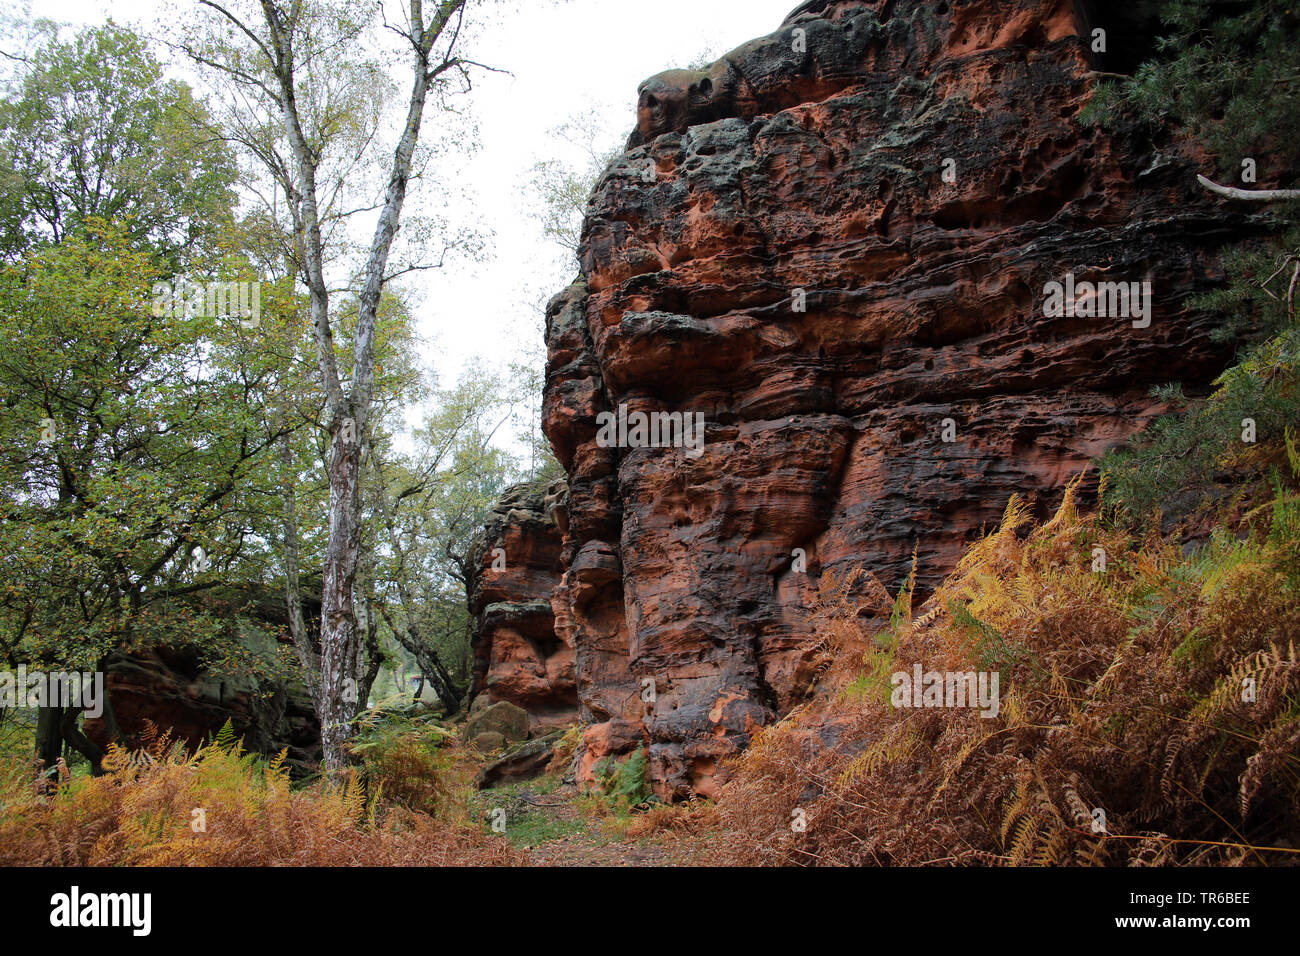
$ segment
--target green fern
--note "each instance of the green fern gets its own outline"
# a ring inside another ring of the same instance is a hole
[[[241,741],[236,736],[231,719],[228,718],[217,733],[213,741],[214,746],[219,749],[226,752],[233,752]]]

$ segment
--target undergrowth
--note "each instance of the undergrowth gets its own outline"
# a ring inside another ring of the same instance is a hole
[[[651,807],[655,800],[647,776],[647,755],[643,744],[622,760],[610,756],[598,761],[593,768],[594,781],[573,799],[573,805],[583,817],[598,824],[603,833],[624,836],[635,818]]]
[[[283,753],[269,762],[245,751],[227,727],[215,740],[192,753],[166,734],[150,733],[145,747],[134,752],[110,745],[102,777],[70,777],[65,773],[52,794],[39,790],[30,760],[0,760],[0,865],[183,866],[492,865],[518,863],[521,858],[501,839],[447,811],[444,794],[457,789],[450,785],[412,787],[406,770],[414,758],[403,743],[384,764],[400,770],[368,785],[356,770],[333,782],[320,782],[299,790],[291,787]],[[435,817],[420,808],[437,810],[444,815]]]
[[[1269,499],[1189,553],[1154,530],[1134,531],[1078,511],[1072,485],[1053,519],[1032,528],[1026,504],[1013,497],[999,529],[972,546],[916,619],[906,587],[890,609],[887,595],[863,602],[862,574],[825,582],[814,625],[830,682],[842,690],[758,733],[749,749],[733,760],[710,841],[715,862],[738,864],[1300,864],[1300,664],[1294,643],[1300,627],[1300,461],[1293,453],[1286,473],[1271,474]],[[1001,708],[993,718],[968,708],[891,707],[888,675],[910,671],[918,661],[925,671],[998,670]]]
[[[459,823],[468,823],[472,818],[473,776],[479,762],[465,749],[455,746],[456,732],[429,718],[414,718],[402,714],[371,710],[358,719],[356,734],[347,749],[360,760],[361,777],[372,799]]]

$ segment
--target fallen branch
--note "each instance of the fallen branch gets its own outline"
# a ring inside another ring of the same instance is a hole
[[[1300,288],[1300,257],[1291,257],[1297,259],[1296,267],[1290,282],[1286,299],[1288,317],[1293,318],[1296,314],[1295,304],[1298,286]]]
[[[1242,200],[1266,202],[1292,200],[1300,199],[1300,189],[1256,190],[1248,190],[1220,185],[1203,176],[1198,174],[1197,179],[1202,186],[1210,191],[1227,198]]]
[[[1289,266],[1294,264],[1294,271],[1289,284],[1285,299],[1287,313],[1290,317],[1295,315],[1295,305],[1297,290],[1300,286],[1300,254],[1293,253],[1288,255],[1278,256],[1282,263],[1277,270],[1266,279],[1259,283],[1261,290],[1275,300],[1279,298],[1267,288],[1268,284]]]

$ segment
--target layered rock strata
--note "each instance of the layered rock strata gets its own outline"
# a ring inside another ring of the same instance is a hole
[[[469,559],[474,570],[469,607],[474,617],[474,696],[486,696],[492,702],[506,701],[528,711],[531,732],[540,733],[569,724],[576,718],[578,705],[574,671],[575,654],[572,641],[557,632],[550,598],[560,579],[561,529],[555,516],[566,491],[563,479],[546,486],[516,485],[497,502]]]
[[[597,761],[647,746],[651,778],[661,798],[716,793],[720,761],[805,697],[813,677],[807,616],[823,576],[863,566],[896,592],[915,564],[921,593],[933,586],[975,536],[997,522],[1013,493],[1050,509],[1066,481],[1161,412],[1149,389],[1172,380],[1204,387],[1230,358],[1210,337],[1215,321],[1189,307],[1189,297],[1222,279],[1215,250],[1243,233],[1247,221],[1196,186],[1196,160],[1129,128],[1110,132],[1080,119],[1097,86],[1096,33],[1108,15],[1066,0],[963,2],[813,0],[798,7],[775,33],[745,45],[702,71],[668,71],[641,85],[635,133],[595,187],[583,229],[580,278],[548,306],[545,430],[569,477],[553,606],[556,637],[576,652],[576,688],[587,726],[579,774],[590,780]],[[704,450],[610,442],[602,423],[641,412],[703,416]]]

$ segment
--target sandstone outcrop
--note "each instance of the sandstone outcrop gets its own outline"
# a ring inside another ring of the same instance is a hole
[[[475,777],[476,786],[485,789],[523,780],[533,779],[543,774],[554,756],[555,745],[561,736],[561,731],[554,731],[545,736],[529,740],[484,764]]]
[[[557,503],[565,496],[565,483],[561,480],[545,486],[517,485],[508,490],[496,505],[469,559],[476,571],[471,582],[470,608],[475,617],[473,647],[475,708],[481,701],[510,703],[526,711],[534,734],[572,723],[577,717],[577,695],[574,677],[574,649],[571,641],[557,634],[550,596],[559,582],[562,533],[556,518]]]
[[[950,568],[968,541],[996,522],[1013,492],[1051,508],[1065,482],[1160,412],[1150,387],[1179,380],[1192,392],[1207,385],[1231,356],[1209,337],[1215,321],[1189,307],[1189,297],[1221,281],[1217,249],[1243,234],[1248,222],[1196,186],[1197,159],[1139,128],[1104,129],[1079,119],[1107,62],[1093,50],[1095,28],[1132,37],[1136,29],[1097,5],[1060,0],[934,3],[927,0],[809,0],[772,35],[742,46],[703,71],[668,71],[640,87],[636,131],[594,189],[583,229],[580,278],[548,306],[545,430],[568,475],[568,492],[557,509],[562,577],[552,596],[554,633],[576,652],[576,688],[587,723],[578,775],[590,781],[596,762],[648,744],[649,773],[660,797],[716,793],[720,761],[805,697],[813,677],[806,616],[823,576],[863,566],[895,593],[915,566],[922,595]],[[599,435],[602,415],[623,412],[698,414],[706,421],[703,454],[672,447],[611,447]],[[544,591],[512,588],[511,604]],[[1054,282],[1070,300],[1052,309]]]
[[[208,742],[228,721],[247,750],[269,756],[288,749],[287,765],[297,776],[311,771],[320,760],[319,725],[307,688],[298,680],[278,680],[224,672],[205,663],[196,649],[179,644],[175,648],[162,645],[140,653],[115,653],[107,663],[105,680],[121,739],[127,746],[141,746],[150,724],[192,747]],[[271,670],[278,655],[278,636],[288,624],[282,592],[256,590],[206,598],[209,612],[230,618],[245,653]],[[86,719],[85,734],[102,748],[110,741],[107,723],[102,719]],[[305,610],[309,621],[319,621],[319,599],[304,595]]]

